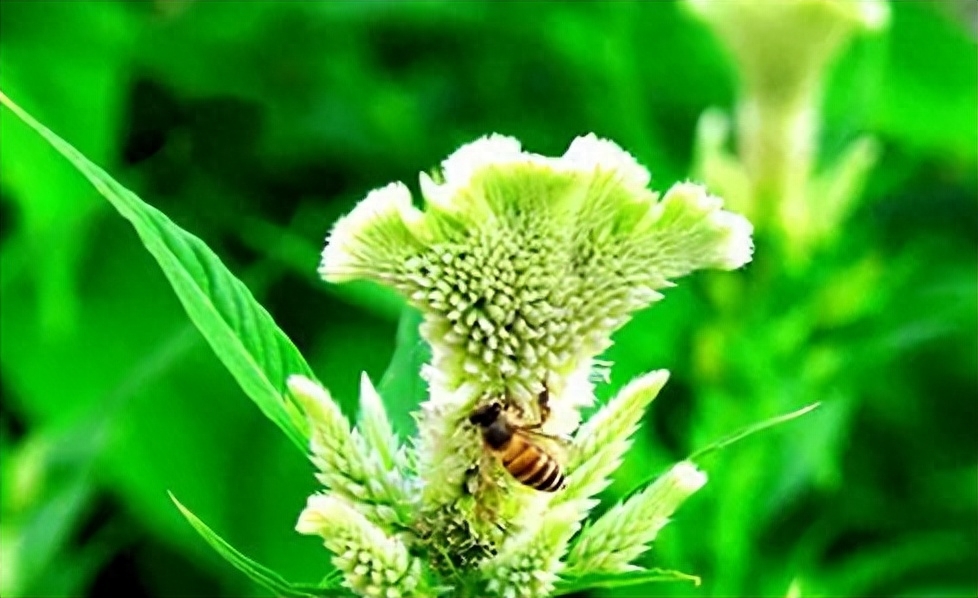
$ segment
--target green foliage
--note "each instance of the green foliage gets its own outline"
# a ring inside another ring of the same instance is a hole
[[[802,416],[818,407],[820,403],[815,403],[796,411],[786,414],[780,416],[772,417],[763,421],[755,423],[735,432],[724,438],[712,443],[708,446],[698,450],[686,458],[691,461],[696,461],[701,460],[712,453],[727,447],[754,434]]]
[[[392,531],[407,529],[413,522],[406,508],[412,503],[402,478],[407,465],[380,398],[366,374],[361,378],[360,419],[355,433],[326,391],[303,375],[309,368],[301,369],[287,377],[288,392],[296,401],[293,423],[301,417],[311,430],[303,434],[329,495],[313,495],[298,522],[297,531],[322,535],[337,567],[345,570],[346,585],[362,595],[375,595],[384,589],[413,593],[420,582],[421,560],[409,557],[406,544],[385,534],[384,524],[396,524]],[[550,595],[557,566],[569,542],[595,502],[590,498],[609,484],[608,476],[617,468],[647,404],[659,393],[669,374],[661,369],[634,381],[582,428],[569,464],[580,483],[570,485],[551,505],[540,529],[512,537],[496,557],[481,567],[490,577],[489,590],[501,582],[509,593],[528,586],[522,577],[506,586],[511,575],[532,575],[543,587],[530,595]],[[220,355],[229,338],[245,346],[253,330],[238,326],[214,326],[214,314],[193,309],[220,295],[212,284],[188,290],[183,265],[194,263],[165,251],[167,239],[182,237],[214,262],[233,291],[237,289],[251,306],[260,309],[241,282],[228,273],[204,244],[178,227],[127,190],[0,92],[0,102],[38,133],[76,167],[135,227],[148,250],[157,258],[194,321],[233,374],[252,367],[251,354]],[[637,567],[628,564],[647,548],[678,505],[706,482],[706,477],[691,464],[683,462],[627,503],[620,503],[592,525],[587,525],[575,545],[567,564],[579,587],[598,573],[631,572]],[[278,573],[251,560],[221,538],[170,494],[171,498],[189,523],[220,555],[254,581],[281,596],[313,596],[284,580]],[[812,407],[759,423],[697,454],[712,452],[755,432],[810,411]],[[749,225],[744,222],[733,262],[728,269],[749,258]],[[660,214],[669,215],[671,190],[662,201]],[[265,311],[261,311],[272,334],[282,334]],[[666,581],[670,576],[642,577],[643,582]],[[608,539],[621,541],[621,548],[603,546]],[[695,232],[701,225],[696,218],[685,230]],[[265,408],[267,416],[274,421],[279,412]],[[603,528],[630,527],[630,534]],[[681,256],[680,261],[689,263],[698,255]],[[605,585],[609,580],[594,578],[595,586]],[[634,521],[648,522],[647,528],[635,527]],[[279,423],[288,436],[294,429]],[[713,199],[710,208],[717,209],[720,201]],[[637,187],[644,192],[644,175]],[[261,394],[255,400],[264,408]],[[701,191],[693,197],[707,198]],[[635,166],[629,157],[625,166]],[[377,243],[390,241],[379,236]],[[16,579],[6,585],[20,585]],[[626,579],[614,585],[628,585]]]
[[[426,395],[425,383],[418,375],[423,365],[431,360],[431,351],[420,336],[419,327],[422,321],[421,313],[415,308],[405,306],[399,319],[395,352],[378,386],[378,391],[384,401],[386,412],[391,419],[394,432],[404,437],[412,436],[416,430],[417,424],[411,414],[411,410],[422,402]]]
[[[299,585],[288,582],[275,572],[253,561],[230,545],[212,530],[183,505],[171,494],[170,498],[195,530],[223,557],[237,569],[259,584],[267,588],[277,596],[285,598],[303,598],[332,595],[330,591],[338,587],[338,575],[329,575],[317,586]]]
[[[600,589],[621,588],[652,583],[687,581],[699,586],[701,582],[700,578],[677,571],[657,569],[653,569],[613,574],[589,574],[578,576],[570,576],[558,584],[553,595],[558,596],[576,593],[588,589]]]
[[[731,107],[737,78],[715,38],[671,3],[231,3],[162,1],[149,3],[5,3],[0,28],[0,88],[131,189],[204,241],[267,309],[348,414],[354,414],[361,369],[378,383],[394,428],[405,435],[424,385],[415,376],[427,350],[405,323],[397,335],[401,302],[371,285],[323,285],[314,274],[325,230],[369,189],[390,180],[407,180],[464,141],[492,131],[514,135],[541,152],[557,152],[570,136],[591,131],[618,140],[652,169],[655,184],[687,175],[695,124],[705,107]],[[673,373],[602,500],[611,505],[656,471],[735,428],[821,400],[819,412],[715,454],[708,484],[664,531],[645,564],[696,572],[704,583],[604,588],[593,595],[786,595],[790,586],[804,595],[973,595],[977,591],[975,391],[978,384],[976,117],[974,6],[958,3],[892,2],[892,27],[885,35],[856,39],[830,69],[818,164],[833,164],[862,132],[876,135],[881,155],[862,192],[833,231],[835,242],[792,273],[771,258],[763,231],[743,284],[706,275],[683,283],[661,304],[636,315],[604,357],[615,362],[611,382],[597,387],[603,398],[640,373],[666,367]],[[86,490],[61,522],[50,515],[62,501],[58,487],[32,494],[4,482],[3,550],[9,538],[58,537],[53,560],[38,559],[41,579],[64,572],[63,595],[102,594],[107,580],[142,579],[130,593],[240,595],[261,592],[209,552],[166,498],[170,488],[235,546],[292,580],[324,567],[322,544],[292,531],[311,484],[309,464],[250,404],[198,333],[142,245],[66,162],[6,110],[0,110],[0,376],[3,392],[0,420],[4,466],[39,438],[92,458],[95,468],[57,459],[58,466],[84,474]],[[105,431],[82,451],[61,432],[98,421]],[[91,524],[97,529],[91,556],[73,549]],[[91,513],[104,507],[112,514],[107,527]]]
[[[1,445],[0,488],[0,538],[2,542],[0,557],[5,564],[0,577],[0,591],[5,596],[70,596],[79,588],[90,584],[98,571],[126,539],[120,528],[120,521],[114,518],[95,528],[89,542],[83,547],[74,546],[70,539],[82,525],[95,497],[95,487],[90,478],[93,460],[101,438],[98,422],[85,421],[65,430],[39,432],[13,448],[4,437]]]
[[[291,373],[311,374],[311,370],[294,346],[278,328],[264,309],[255,301],[247,287],[227,271],[217,256],[203,242],[174,225],[165,215],[146,204],[130,191],[120,185],[102,170],[0,93],[0,101],[40,134],[81,172],[98,191],[134,226],[144,245],[157,260],[188,313],[224,364],[234,375],[245,391],[271,420],[279,426],[301,451],[305,451],[308,443],[302,416],[284,400],[285,392],[284,379]]]

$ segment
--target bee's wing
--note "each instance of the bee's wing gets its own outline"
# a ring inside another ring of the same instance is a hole
[[[522,428],[519,430],[527,435],[553,442],[564,444],[570,444],[572,441],[572,437],[568,435],[560,435],[547,433],[535,428]]]
[[[523,435],[528,441],[537,445],[558,461],[563,466],[567,461],[567,451],[570,445],[571,438],[567,436],[550,434],[543,432],[538,429],[517,428],[516,433]]]

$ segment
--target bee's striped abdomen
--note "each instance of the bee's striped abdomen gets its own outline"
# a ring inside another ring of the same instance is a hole
[[[557,462],[548,454],[532,443],[517,434],[505,446],[501,448],[499,454],[505,468],[511,475],[523,484],[541,491],[551,492],[557,490],[562,486],[564,478]]]
[[[548,456],[545,466],[540,468],[538,472],[522,482],[543,492],[552,492],[561,488],[564,481],[564,477],[560,468],[556,461]]]

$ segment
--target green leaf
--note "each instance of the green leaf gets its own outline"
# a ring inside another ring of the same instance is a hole
[[[325,285],[316,271],[316,264],[323,247],[314,245],[305,238],[288,228],[271,224],[260,219],[244,217],[238,227],[241,240],[250,248],[280,263],[296,274],[316,283],[317,288],[365,310],[369,313],[385,320],[396,320],[402,312],[404,300],[392,290],[370,281],[355,281],[342,285]],[[324,215],[308,209],[304,210],[300,210],[292,219],[297,222],[305,219],[318,220]]]
[[[0,102],[38,133],[87,178],[90,183],[132,224],[145,247],[156,259],[191,319],[246,393],[273,422],[277,424],[305,454],[308,446],[306,423],[297,407],[286,399],[285,382],[288,375],[295,373],[313,377],[311,370],[294,345],[276,325],[266,310],[257,303],[246,286],[229,272],[216,255],[202,241],[180,228],[164,215],[118,183],[69,144],[45,127],[0,92]]]
[[[691,454],[684,460],[699,463],[701,459],[738,441],[764,430],[797,418],[808,413],[820,406],[821,402],[817,402],[793,412],[770,418],[747,426]],[[623,501],[627,500],[642,491],[651,483],[666,472],[658,471],[654,475],[646,477],[642,482],[634,486],[624,496]]]
[[[891,2],[894,22],[887,44],[886,67],[869,88],[879,90],[870,117],[881,136],[907,149],[927,152],[944,162],[955,160],[972,172],[976,153],[976,113],[974,109],[978,96],[974,75],[978,64],[974,34],[950,17],[935,4],[912,2]],[[850,85],[839,92],[841,102],[851,103],[854,86]]]
[[[13,597],[83,594],[85,580],[89,580],[112,551],[101,538],[103,527],[97,528],[93,538],[80,547],[71,543],[91,509],[97,491],[92,478],[92,465],[99,443],[97,429],[81,421],[77,426],[55,430],[42,428],[28,436],[18,445],[4,448],[0,500],[3,510],[0,538],[5,547],[0,553],[6,569],[0,577],[0,594]]]
[[[0,62],[0,87],[13,93],[25,107],[70,135],[75,144],[95,160],[107,160],[120,153],[129,72],[138,29],[136,12],[117,4],[96,11],[82,3],[52,3],[45,12],[27,4],[4,7],[4,36]],[[46,143],[26,127],[7,126],[6,113],[0,119],[0,178],[4,180],[5,197],[17,205],[19,216],[15,220],[36,284],[34,335],[46,340],[60,339],[74,331],[80,320],[79,306],[84,268],[85,244],[93,238],[91,228],[106,205],[77,176],[72,167],[49,149]],[[57,71],[59,77],[38,77],[38,73]],[[57,29],[43,25],[52,22],[61,24]],[[28,33],[10,35],[14,30]]]
[[[294,584],[287,581],[274,571],[248,558],[224,540],[179,502],[172,493],[168,493],[171,499],[191,525],[222,557],[252,580],[273,592],[277,596],[289,598],[307,598],[332,595],[330,591],[338,588],[340,579],[339,575],[332,573],[326,576],[319,585],[303,584]]]
[[[607,574],[587,574],[566,579],[558,582],[552,595],[559,596],[600,588],[605,589],[618,588],[649,583],[687,581],[699,586],[701,582],[699,577],[673,570],[654,568],[625,573]]]
[[[793,412],[773,417],[745,427],[730,435],[715,442],[704,448],[697,451],[686,459],[690,461],[695,461],[756,433],[797,418],[810,412],[819,406],[821,402],[817,402]]]
[[[431,359],[430,346],[420,337],[419,328],[422,322],[422,314],[416,309],[407,305],[403,310],[398,325],[396,348],[393,357],[378,386],[378,391],[382,398],[388,415],[397,434],[403,438],[414,434],[416,427],[416,423],[411,414],[426,397],[426,384],[420,376],[421,367]]]

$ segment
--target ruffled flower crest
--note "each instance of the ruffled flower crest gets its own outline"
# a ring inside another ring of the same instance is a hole
[[[611,335],[637,311],[662,298],[660,291],[673,285],[672,280],[700,269],[737,269],[752,259],[752,226],[744,217],[722,210],[722,201],[695,183],[678,183],[661,195],[649,189],[650,173],[615,143],[589,135],[575,139],[560,158],[525,152],[514,138],[493,134],[463,146],[443,162],[440,172],[420,175],[423,208],[416,207],[407,186],[397,182],[371,192],[329,234],[318,272],[330,283],[364,278],[395,289],[424,316],[420,331],[433,353],[423,372],[430,394],[418,412],[418,436],[406,450],[383,438],[391,432],[374,390],[365,378],[361,401],[369,416],[351,431],[324,390],[299,377],[290,381],[290,388],[309,416],[314,457],[327,493],[311,499],[298,529],[329,539],[326,523],[334,513],[354,513],[365,543],[421,550],[441,573],[465,571],[479,579],[483,589],[509,596],[550,594],[573,554],[580,563],[603,558],[617,564],[581,527],[599,492],[608,485],[646,408],[669,376],[661,370],[635,380],[578,432],[582,409],[594,404],[593,386],[606,368],[595,359],[611,345]],[[526,423],[543,423],[542,432],[574,439],[561,447],[568,485],[559,493],[544,493],[522,486],[485,455],[479,433],[466,419],[478,403],[500,399]],[[620,550],[637,556],[680,502],[706,481],[704,477],[663,498],[657,490],[620,506],[661,517]],[[401,560],[376,564],[393,575],[412,575],[412,565]],[[348,572],[348,586],[362,588],[364,567]],[[353,550],[348,536],[336,549]],[[370,453],[380,447],[383,463]]]

